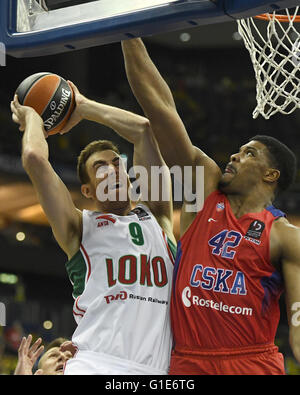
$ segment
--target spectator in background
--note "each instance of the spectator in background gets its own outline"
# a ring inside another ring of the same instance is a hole
[[[68,359],[72,358],[75,352],[75,349],[70,349],[71,342],[66,339],[61,337],[54,340],[48,345],[43,356],[39,359],[38,368],[34,374],[33,372],[35,363],[42,354],[45,346],[41,345],[43,339],[39,338],[31,345],[32,341],[32,334],[27,337],[23,337],[18,350],[18,362],[15,370],[14,375],[62,375],[65,363]]]

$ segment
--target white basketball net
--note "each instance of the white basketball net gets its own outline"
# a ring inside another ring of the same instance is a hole
[[[300,23],[296,23],[295,20],[300,8],[298,5],[291,15],[288,10],[282,10],[277,13],[287,15],[288,22],[281,22],[276,18],[276,11],[272,14],[268,14],[268,20],[264,21],[253,18],[238,20],[238,30],[244,41],[246,47],[249,51],[254,68],[257,82],[256,87],[256,93],[257,105],[253,113],[253,118],[257,118],[260,113],[266,120],[278,112],[285,114],[290,114],[295,110],[300,108]]]

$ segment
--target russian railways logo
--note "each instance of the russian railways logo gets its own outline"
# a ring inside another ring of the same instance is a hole
[[[127,298],[127,293],[125,291],[121,291],[121,292],[115,295],[110,295],[104,296],[105,299],[107,304],[110,304],[111,301],[122,300],[126,300]]]

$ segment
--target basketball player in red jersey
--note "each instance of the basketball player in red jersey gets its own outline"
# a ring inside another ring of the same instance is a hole
[[[296,359],[300,362],[300,323],[298,319],[300,300],[300,229],[290,224],[283,213],[272,206],[275,195],[288,187],[293,180],[296,168],[295,156],[286,146],[274,138],[266,136],[256,136],[244,144],[237,153],[232,155],[223,174],[214,161],[192,143],[182,121],[178,115],[170,89],[151,60],[141,39],[123,41],[122,46],[128,80],[135,95],[151,124],[167,165],[193,166],[193,193],[196,189],[196,171],[199,166],[204,166],[204,206],[197,212],[189,212],[185,210],[187,202],[183,204],[181,219],[181,236],[178,247],[173,286],[171,308],[173,333],[175,342],[171,360],[170,374],[284,374],[284,360],[274,343],[280,312],[278,300],[285,287],[289,325],[290,344]]]

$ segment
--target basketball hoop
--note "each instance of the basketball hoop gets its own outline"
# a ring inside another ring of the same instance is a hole
[[[256,95],[257,105],[253,113],[253,118],[257,118],[261,114],[266,120],[276,113],[289,114],[300,108],[300,25],[296,24],[300,21],[300,6],[298,6],[292,11],[287,9],[269,14],[263,14],[250,18],[238,20],[238,30],[250,54],[254,69],[257,82],[256,87]]]

